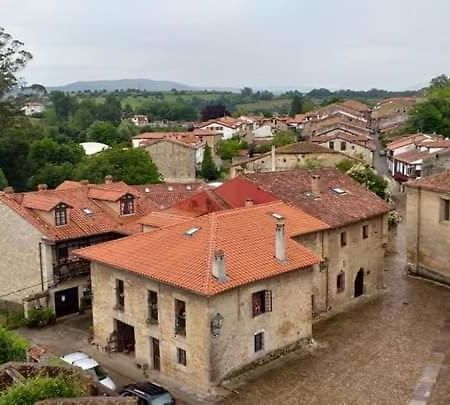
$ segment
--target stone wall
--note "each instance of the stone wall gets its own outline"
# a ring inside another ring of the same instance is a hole
[[[187,146],[180,145],[172,142],[161,141],[152,145],[146,146],[145,149],[149,154],[155,164],[163,176],[165,181],[194,181],[196,177],[196,150]]]
[[[430,191],[416,189],[407,187],[406,221],[407,243],[407,267],[410,272],[416,274],[438,281],[450,284],[450,222],[442,219],[441,212],[441,199],[450,199],[450,193],[441,193]]]

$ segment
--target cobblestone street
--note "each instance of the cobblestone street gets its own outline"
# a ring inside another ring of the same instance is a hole
[[[286,362],[279,368],[270,370],[253,381],[239,388],[237,393],[227,398],[224,404],[318,404],[324,405],[353,404],[381,405],[408,404],[419,381],[432,351],[436,349],[436,341],[441,331],[450,328],[450,323],[445,321],[450,318],[450,290],[421,280],[407,278],[404,273],[404,225],[400,223],[396,245],[398,253],[389,255],[386,260],[385,283],[388,289],[386,294],[372,302],[318,324],[314,327],[314,338],[326,347],[308,357]],[[450,404],[450,356],[447,355],[429,402],[435,405]],[[449,342],[440,340],[442,351],[448,350]]]

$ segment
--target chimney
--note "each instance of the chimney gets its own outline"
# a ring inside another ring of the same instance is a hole
[[[113,177],[111,175],[107,175],[106,177],[105,175],[105,184],[112,184],[113,182]]]
[[[214,256],[212,266],[212,273],[215,278],[220,282],[223,282],[227,280],[224,251],[222,250],[217,250],[214,252]]]
[[[284,218],[282,218],[277,220],[276,226],[275,239],[275,256],[278,261],[285,261],[286,259],[285,235],[285,225]]]
[[[80,180],[80,184],[84,186],[85,186],[89,185],[89,181],[84,179],[82,180]]]
[[[317,174],[313,174],[311,177],[311,191],[316,198],[320,197],[320,189],[319,185],[320,175]]]
[[[245,202],[245,207],[250,207],[254,205],[254,203],[253,199],[249,198],[247,198]]]
[[[39,191],[44,191],[48,189],[48,188],[47,184],[38,184],[37,189]]]
[[[272,145],[271,152],[271,171],[274,172],[276,171],[276,150],[275,145]]]
[[[14,192],[14,188],[10,186],[8,186],[4,188],[3,191],[6,194],[13,194]]]

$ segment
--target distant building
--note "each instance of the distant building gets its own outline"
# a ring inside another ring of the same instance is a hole
[[[133,124],[139,127],[148,125],[149,123],[148,117],[145,115],[135,115],[130,119]]]
[[[400,97],[396,98],[393,98],[382,100],[373,108],[371,116],[372,122],[372,128],[380,132],[387,132],[398,128],[405,124],[408,118],[409,111],[418,101],[418,99],[414,97]]]
[[[435,280],[450,285],[450,235],[449,231],[450,223],[450,172],[446,171],[406,183],[407,197],[406,210],[407,256],[407,268],[410,273]]]
[[[239,119],[237,119],[230,117],[223,117],[214,119],[198,124],[196,128],[211,130],[222,133],[222,139],[226,140],[232,138],[233,136],[243,134],[247,125],[253,126],[253,123],[251,124]]]
[[[44,112],[46,109],[44,104],[40,102],[29,102],[24,105],[21,110],[23,111],[26,116],[32,116],[36,114],[40,114]]]

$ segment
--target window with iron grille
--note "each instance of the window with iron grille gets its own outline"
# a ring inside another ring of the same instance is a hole
[[[264,350],[264,332],[260,332],[254,335],[254,351],[257,352]]]
[[[148,303],[148,312],[149,310],[148,316],[149,320],[156,323],[158,322],[158,296],[157,292],[153,291],[148,291],[148,297],[147,295]]]
[[[260,315],[267,312],[272,312],[272,290],[263,290],[252,294],[252,311],[253,317]]]
[[[119,279],[116,279],[116,307],[119,309],[123,310],[124,308],[124,281]]]
[[[186,351],[180,348],[177,348],[177,363],[186,366],[187,364],[187,358]]]
[[[120,215],[129,215],[134,214],[135,210],[134,201],[135,200],[134,196],[133,196],[129,194],[126,195],[120,199]]]
[[[67,206],[64,204],[60,204],[55,207],[55,225],[58,226],[66,225],[67,223]]]

